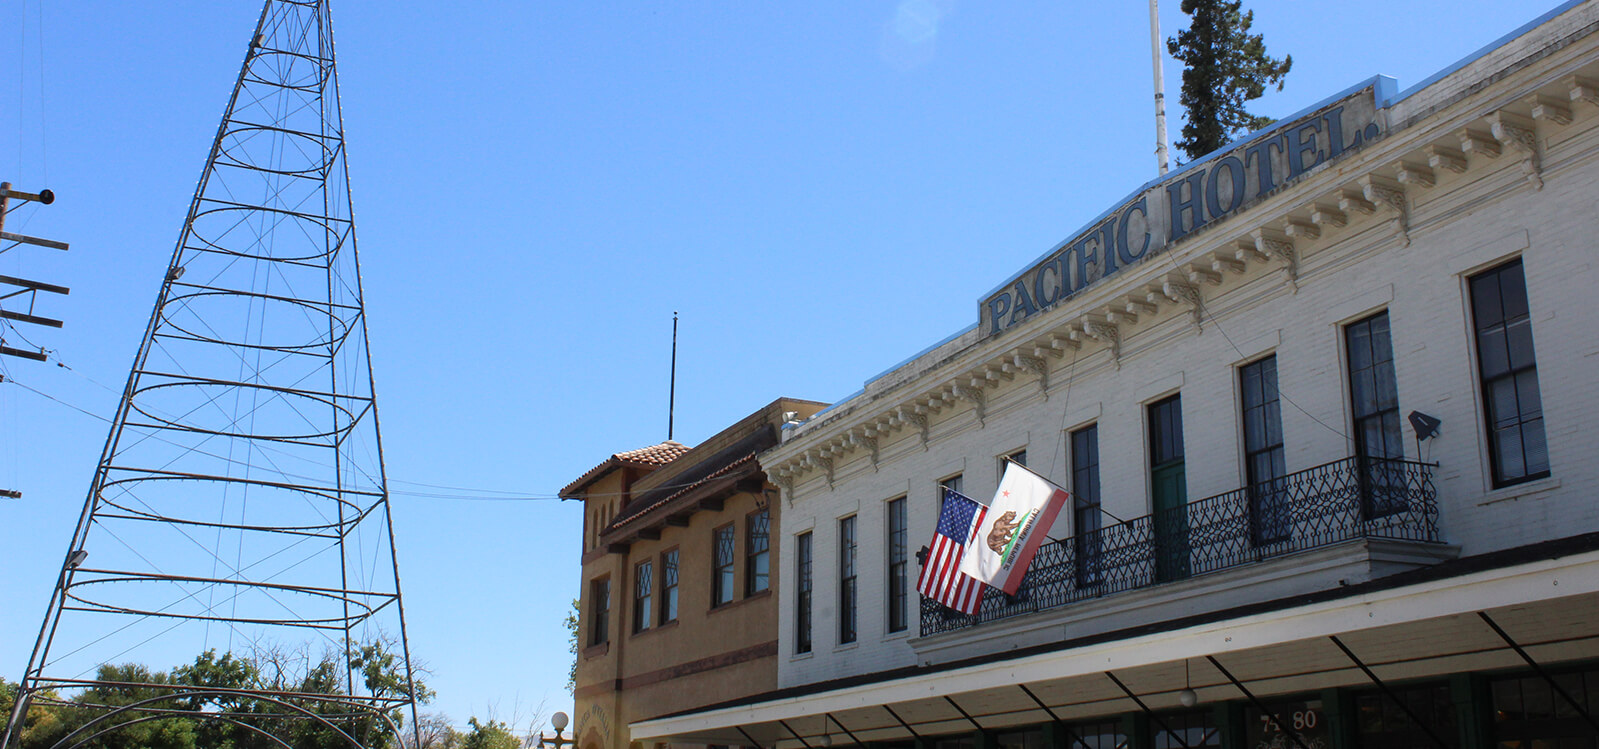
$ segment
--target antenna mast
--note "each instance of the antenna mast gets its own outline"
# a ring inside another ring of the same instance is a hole
[[[678,312],[674,309],[671,363],[671,370],[669,390],[669,408],[668,441],[673,440],[673,424],[675,416],[675,369],[677,346]]]
[[[298,746],[314,735],[345,749],[396,746],[406,722],[416,731],[413,682],[370,359],[328,0],[265,0],[183,223],[54,586],[0,749],[18,747],[29,704],[64,706],[87,721],[54,747],[142,745],[137,732],[176,718],[193,721],[197,746]],[[280,653],[313,655],[273,680],[175,679],[152,685],[120,662],[165,669],[212,651],[244,661]]]

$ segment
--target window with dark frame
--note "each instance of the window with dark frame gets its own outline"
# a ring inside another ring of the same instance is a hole
[[[888,631],[892,633],[907,630],[908,623],[908,535],[906,499],[902,497],[889,501],[886,506],[887,528],[887,585]]]
[[[939,484],[941,488],[955,491],[964,495],[963,484],[963,474],[956,474],[940,481]]]
[[[1255,544],[1261,545],[1283,541],[1291,536],[1292,524],[1287,495],[1281,479],[1286,475],[1276,358],[1274,354],[1239,368],[1247,491],[1249,502],[1251,537]]]
[[[1074,549],[1077,562],[1077,585],[1084,586],[1098,584],[1101,580],[1102,523],[1099,478],[1099,465],[1097,424],[1092,424],[1071,432],[1069,457],[1072,474]]]
[[[1180,393],[1147,405],[1151,491],[1152,529],[1154,534],[1156,574],[1158,580],[1167,581],[1189,577],[1190,571],[1191,540],[1189,536],[1185,457]]]
[[[839,644],[855,643],[858,634],[857,617],[856,516],[849,516],[839,520]]]
[[[735,531],[732,523],[716,528],[713,533],[712,607],[721,606],[732,602],[734,593],[735,571]]]
[[[677,548],[661,553],[661,583],[660,624],[665,624],[676,621],[678,613],[679,553]]]
[[[1550,470],[1523,264],[1519,258],[1469,278],[1473,323],[1493,485],[1499,487],[1550,476]]]
[[[1363,514],[1368,518],[1382,517],[1404,510],[1407,504],[1402,467],[1388,462],[1404,457],[1394,361],[1392,355],[1389,316],[1386,310],[1345,326],[1345,342],[1348,361],[1355,454],[1359,461],[1362,507]]]
[[[795,653],[810,653],[812,648],[812,591],[813,587],[812,552],[812,533],[806,532],[796,536],[795,603]]]
[[[591,580],[590,589],[590,622],[589,645],[593,646],[608,643],[610,602],[610,581],[607,576]]]
[[[652,624],[651,608],[653,583],[653,563],[647,559],[635,565],[634,585],[633,620],[632,624],[634,634],[648,630]]]
[[[1000,459],[998,469],[1000,478],[1002,478],[1009,462],[1014,462],[1023,467],[1027,467],[1027,449],[1022,449],[1004,456]]]
[[[767,590],[769,586],[770,540],[769,531],[770,519],[768,510],[763,509],[749,515],[746,520],[746,597]]]

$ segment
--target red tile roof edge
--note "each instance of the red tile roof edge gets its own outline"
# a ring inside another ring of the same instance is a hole
[[[692,448],[672,440],[668,440],[658,444],[614,454],[589,470],[561,490],[558,494],[561,498],[575,498],[576,494],[611,470],[622,467],[657,468],[675,460],[688,452]]]

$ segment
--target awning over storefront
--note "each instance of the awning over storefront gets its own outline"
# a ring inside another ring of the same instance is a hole
[[[1138,711],[1179,709],[1179,692],[1191,684],[1201,704],[1246,699],[1245,693],[1206,657],[1210,657],[1252,694],[1261,698],[1340,687],[1354,687],[1457,673],[1529,668],[1527,657],[1542,665],[1595,657],[1599,649],[1599,541],[1589,535],[1540,550],[1530,547],[1441,565],[1399,585],[1365,585],[1322,598],[1159,631],[1133,632],[945,664],[774,692],[745,704],[717,707],[636,722],[630,728],[635,741],[747,745],[781,749],[902,740],[1063,721],[1076,721]]]

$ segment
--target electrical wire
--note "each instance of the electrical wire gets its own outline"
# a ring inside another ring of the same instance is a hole
[[[484,502],[540,502],[563,501],[559,494],[533,491],[516,492],[503,490],[428,484],[391,478],[389,482],[433,488],[441,488],[470,493],[428,492],[389,488],[388,494],[425,499]],[[112,419],[63,400],[8,376],[4,383],[13,384],[48,400],[92,418],[110,424]],[[249,462],[194,448],[193,452],[232,464],[247,466]],[[651,489],[681,489],[699,485],[698,481],[662,484]],[[630,492],[598,492],[585,495],[590,498],[629,496]],[[316,477],[286,472],[279,472],[286,477],[315,481]],[[155,435],[149,437],[177,447],[190,447]],[[312,464],[327,467],[332,465],[300,458]],[[275,449],[268,446],[257,446],[264,451]],[[504,496],[482,496],[482,494],[496,494]]]

